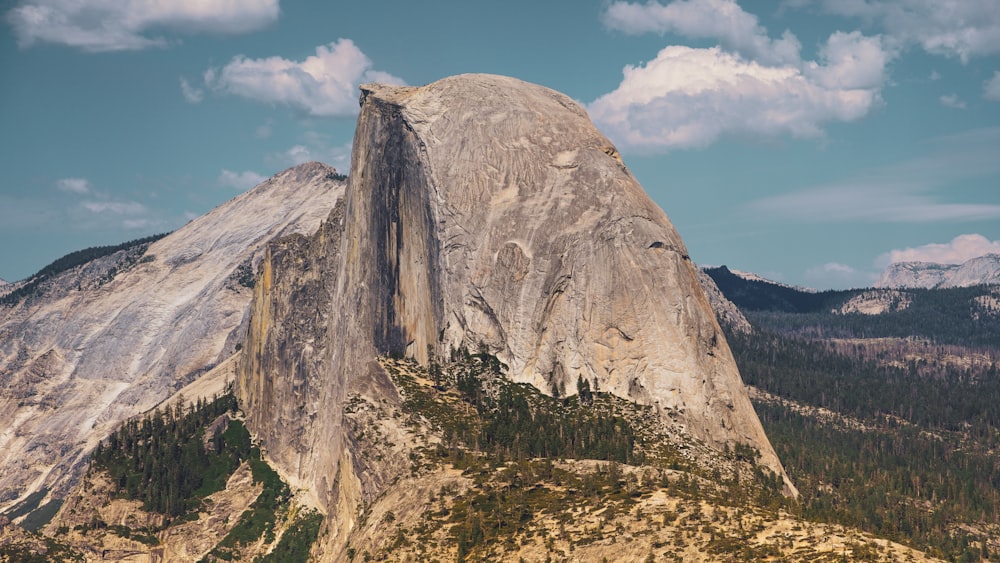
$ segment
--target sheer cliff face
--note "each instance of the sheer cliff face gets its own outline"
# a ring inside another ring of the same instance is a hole
[[[286,470],[314,487],[322,498],[356,454],[343,434],[340,410],[351,388],[391,402],[395,391],[371,360],[378,353],[404,353],[423,362],[463,346],[473,350],[484,346],[510,366],[509,375],[551,394],[573,395],[579,378],[589,380],[592,386],[657,408],[661,414],[710,444],[747,443],[761,449],[764,464],[784,474],[748,399],[735,364],[681,240],[665,214],[647,196],[623,164],[612,144],[593,127],[583,109],[566,95],[510,78],[465,74],[418,88],[364,85],[344,210],[331,217],[324,244],[309,242],[312,251],[326,253],[327,272],[320,274],[329,308],[314,320],[313,335],[275,331],[278,322],[252,320],[246,360],[240,378],[242,400],[256,405],[266,401],[253,392],[280,387],[293,394],[295,377],[311,388],[306,420],[292,420],[266,447]],[[302,291],[300,283],[268,291],[266,282],[259,285],[254,314],[272,315]],[[290,358],[265,372],[253,367],[267,361],[264,349],[269,346]],[[269,433],[267,415],[280,407],[272,405],[249,413],[259,432]],[[296,370],[300,350],[319,357],[311,374]],[[354,488],[371,495],[365,476],[356,475]],[[312,467],[304,458],[331,463],[325,468]],[[299,262],[312,265],[320,258],[304,255]],[[332,492],[322,504],[343,503]],[[296,454],[288,453],[295,434]]]
[[[12,307],[0,307],[0,507],[43,487],[52,488],[57,497],[66,492],[94,445],[125,419],[155,406],[229,355],[243,334],[252,292],[245,285],[268,240],[293,233],[313,233],[343,195],[345,183],[333,177],[334,169],[319,163],[307,163],[281,173],[152,244],[144,254],[121,252],[64,272],[46,283],[45,291]]]

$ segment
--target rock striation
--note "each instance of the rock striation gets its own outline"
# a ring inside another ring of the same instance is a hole
[[[961,264],[945,264],[926,262],[901,262],[890,264],[875,283],[876,288],[933,288],[968,287],[979,285],[993,285],[1000,284],[1000,255],[988,254],[967,261]]]
[[[12,306],[0,306],[0,507],[46,487],[57,497],[67,492],[91,448],[123,420],[153,407],[232,354],[245,331],[256,264],[260,261],[266,241],[294,233],[313,233],[344,193],[344,183],[333,168],[317,163],[306,163],[281,173],[148,246],[126,250],[73,268],[47,281],[38,293]]]
[[[349,397],[360,396],[374,404],[398,405],[398,393],[376,359],[380,355],[408,355],[423,364],[462,348],[489,351],[508,366],[508,376],[554,395],[575,394],[578,381],[652,407],[666,420],[718,449],[739,442],[759,449],[762,463],[784,477],[784,472],[754,412],[733,359],[682,241],[664,212],[649,199],[608,140],[594,128],[583,108],[563,94],[510,78],[487,75],[461,75],[416,88],[364,84],[346,198],[314,236],[288,237],[270,245],[261,265],[236,389],[251,426],[273,462],[294,487],[309,488],[332,519],[331,542],[355,525],[359,507],[377,497],[394,473],[391,460],[375,464],[358,447],[343,413]]]

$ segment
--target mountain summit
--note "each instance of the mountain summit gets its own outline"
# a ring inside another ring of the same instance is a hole
[[[678,233],[626,168],[612,143],[594,128],[583,109],[569,97],[543,87],[500,76],[462,74],[419,88],[364,84],[345,201],[312,238],[298,237],[272,244],[262,264],[236,388],[251,427],[275,464],[294,486],[313,490],[322,509],[337,510],[337,524],[346,535],[358,506],[382,494],[394,475],[388,461],[376,463],[360,450],[345,418],[348,405],[364,399],[375,405],[399,404],[400,397],[377,357],[407,356],[426,366],[466,349],[498,357],[512,381],[528,383],[552,397],[576,394],[580,383],[653,408],[662,419],[720,450],[740,444],[759,450],[761,463],[783,477],[784,472],[751,405],[732,356]]]
[[[900,262],[891,264],[874,284],[878,288],[934,288],[967,287],[978,285],[1000,284],[1000,254],[989,254],[971,259],[961,264],[946,264],[927,262]]]
[[[151,408],[229,357],[244,332],[255,268],[266,242],[275,237],[300,232],[313,233],[344,192],[344,184],[332,167],[308,162],[278,174],[155,242],[128,246],[115,253],[60,271],[27,279],[18,291],[23,297],[0,304],[0,507],[44,488],[54,498],[64,495],[82,470],[90,450],[124,420]]]

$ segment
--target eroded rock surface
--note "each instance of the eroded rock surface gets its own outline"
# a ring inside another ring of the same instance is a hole
[[[734,361],[679,235],[623,164],[613,145],[593,127],[584,110],[570,98],[548,89],[509,78],[465,74],[418,88],[364,85],[344,208],[338,208],[315,236],[286,239],[271,246],[261,268],[237,391],[254,432],[261,437],[269,458],[295,486],[309,487],[331,518],[330,546],[354,527],[359,507],[374,500],[399,468],[366,459],[345,425],[344,406],[352,395],[389,408],[400,399],[375,357],[402,353],[424,363],[460,348],[488,350],[509,366],[508,376],[552,394],[573,395],[580,378],[601,390],[655,407],[662,417],[716,448],[740,442],[760,449],[763,464],[785,475],[747,396]]]
[[[28,298],[14,306],[0,306],[0,508],[33,491],[48,487],[58,497],[67,491],[89,451],[124,419],[149,409],[230,355],[244,335],[254,270],[267,240],[293,233],[313,233],[343,194],[345,184],[330,166],[310,162],[288,170],[220,206],[146,248],[123,251],[69,270],[46,282],[42,294]]]

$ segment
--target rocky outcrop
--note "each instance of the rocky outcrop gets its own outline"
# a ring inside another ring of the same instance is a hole
[[[287,170],[233,199],[146,248],[126,250],[83,265],[46,280],[43,291],[12,306],[0,306],[0,506],[8,505],[32,491],[48,488],[58,497],[67,491],[90,449],[124,419],[149,409],[233,353],[245,333],[254,269],[268,240],[293,233],[313,233],[343,194],[344,184],[328,166],[313,162]]]
[[[890,264],[874,285],[878,288],[934,288],[967,287],[978,285],[1000,284],[1000,255],[990,254],[969,260],[961,264],[945,264],[926,262],[901,262]]]
[[[712,277],[702,269],[698,268],[697,273],[700,286],[706,295],[720,325],[734,331],[748,334],[753,331],[753,327],[740,310],[733,302],[726,298]]]
[[[907,309],[912,302],[912,294],[903,291],[884,289],[876,289],[862,292],[852,297],[838,308],[831,310],[837,314],[849,314],[856,313],[868,315],[875,315],[898,312]]]
[[[969,287],[977,285],[1000,285],[1000,254],[989,254],[964,262],[940,287],[944,288],[953,287]]]
[[[373,404],[397,404],[397,392],[376,359],[377,355],[407,355],[423,363],[461,348],[488,350],[509,366],[508,376],[552,394],[574,394],[578,381],[655,408],[663,418],[717,448],[739,442],[760,449],[763,464],[785,475],[750,404],[731,354],[679,235],[623,164],[613,145],[593,127],[583,109],[570,98],[548,89],[509,78],[466,74],[418,88],[364,85],[345,202],[313,237],[293,237],[272,244],[262,262],[237,390],[253,431],[260,437],[269,457],[293,484],[310,488],[333,521],[331,538],[352,527],[360,504],[375,499],[393,473],[389,463],[368,464],[344,421],[347,397],[362,396]]]

